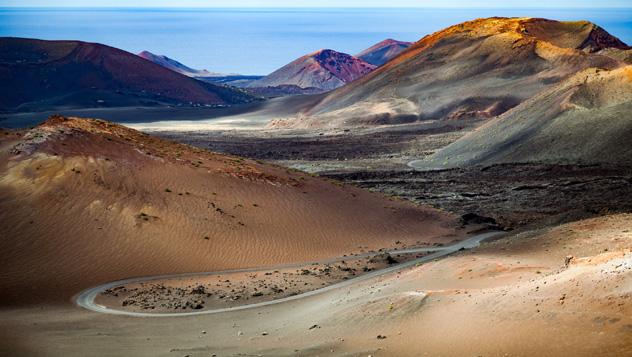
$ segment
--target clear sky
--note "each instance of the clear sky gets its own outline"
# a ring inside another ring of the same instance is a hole
[[[516,2],[505,0],[482,0],[478,1],[456,0],[93,0],[89,1],[85,0],[0,0],[0,7],[119,7],[459,7],[482,8],[486,7],[505,8],[575,8],[632,7],[632,2],[627,0],[535,0]]]

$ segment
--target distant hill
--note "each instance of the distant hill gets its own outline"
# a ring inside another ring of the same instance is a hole
[[[331,90],[353,81],[372,71],[376,67],[356,57],[347,54],[325,49],[301,57],[284,66],[265,77],[249,84],[248,87],[271,87],[285,85],[295,85],[302,88],[317,88],[323,90]]]
[[[232,75],[224,75],[205,77],[195,77],[196,79],[207,82],[217,84],[223,84],[232,86],[240,88],[244,88],[250,83],[264,77],[260,75],[237,75],[239,74]]]
[[[198,81],[155,64],[130,53],[106,45],[76,41],[49,41],[20,38],[0,38],[0,111],[36,111],[59,108],[169,105],[184,105],[205,106],[238,104],[254,101],[256,98],[240,90],[224,86],[220,86]]]
[[[281,125],[290,126],[348,126],[370,124],[394,124],[418,120],[480,119],[495,117],[516,106],[530,97],[586,68],[616,68],[625,64],[624,59],[629,58],[627,45],[598,26],[587,21],[567,22],[530,18],[487,18],[467,22],[450,27],[423,38],[397,57],[363,77],[330,93],[311,109]]]
[[[154,54],[148,51],[142,51],[137,55],[152,62],[160,65],[171,70],[182,74],[191,77],[200,77],[221,76],[225,76],[224,74],[213,72],[208,71],[205,69],[200,70],[189,67],[175,60],[163,55]]]
[[[137,55],[152,62],[179,73],[202,81],[219,84],[224,84],[239,87],[243,87],[253,81],[264,77],[259,75],[243,75],[234,73],[224,74],[225,73],[212,72],[205,69],[200,70],[189,67],[180,62],[166,56],[154,54],[148,51],[142,51]]]
[[[372,46],[356,55],[356,57],[376,66],[381,66],[392,59],[411,46],[414,43],[410,42],[399,41],[392,39],[386,39]]]
[[[278,86],[246,88],[245,90],[250,93],[256,96],[269,98],[289,96],[300,95],[320,94],[324,92],[324,90],[317,88],[311,87],[307,88],[303,88],[296,85],[278,85]]]

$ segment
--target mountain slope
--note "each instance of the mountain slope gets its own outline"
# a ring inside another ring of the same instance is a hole
[[[577,74],[556,86],[526,101],[519,106],[495,119],[436,153],[427,160],[417,162],[412,165],[419,168],[454,167],[519,162],[570,163],[597,163],[632,164],[632,65],[613,70],[588,69]]]
[[[375,66],[367,63],[362,60],[350,55],[331,50],[325,49],[301,57],[284,66],[265,77],[249,84],[248,87],[273,87],[283,85],[294,85],[304,88],[316,88],[324,90],[330,90],[336,88],[353,81],[361,77],[375,69]]]
[[[513,107],[547,87],[556,83],[583,69],[591,67],[614,68],[623,65],[622,61],[598,53],[600,49],[611,48],[628,49],[625,44],[590,22],[561,22],[543,19],[521,18],[490,18],[476,20],[453,26],[423,38],[401,55],[362,78],[331,93],[312,109],[289,124],[296,126],[338,126],[365,123],[398,123],[404,120],[465,118],[486,118],[498,115]]]
[[[280,167],[215,153],[155,138],[128,128],[103,121],[61,117],[56,116],[24,134],[7,132],[0,135],[0,256],[3,273],[0,277],[3,303],[65,300],[82,289],[106,282],[128,277],[183,272],[196,272],[272,265],[336,257],[363,249],[393,248],[396,241],[411,245],[417,242],[447,242],[459,237],[452,225],[457,219],[437,210],[423,208],[351,187],[336,185],[321,179]]]
[[[0,38],[0,80],[3,84],[0,88],[0,110],[36,111],[64,107],[86,107],[170,104],[199,105],[235,104],[253,101],[254,97],[233,88],[215,85],[198,81],[174,72],[125,51],[99,44],[76,41],[50,41],[16,38]]]
[[[356,55],[356,57],[376,66],[381,66],[392,59],[414,44],[410,42],[399,41],[392,39],[386,39],[368,48]]]

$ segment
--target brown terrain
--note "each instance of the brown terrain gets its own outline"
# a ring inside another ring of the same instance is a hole
[[[475,19],[429,35],[376,70],[328,94],[276,99],[218,119],[197,121],[140,122],[132,125],[145,133],[107,122],[57,116],[30,130],[4,130],[0,136],[0,234],[2,305],[0,312],[0,355],[67,356],[103,355],[168,356],[632,356],[632,186],[629,47],[592,23],[519,18]],[[425,251],[403,254],[392,252],[406,248],[445,249],[491,227],[505,232],[478,245],[437,259]],[[113,283],[96,295],[95,304],[109,314],[86,310],[72,303],[72,295],[104,283]],[[155,275],[192,273],[174,278]]]

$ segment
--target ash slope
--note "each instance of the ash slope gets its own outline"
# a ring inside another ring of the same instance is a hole
[[[567,163],[580,164],[603,163],[632,165],[632,89],[632,65],[613,70],[588,69],[579,73],[567,80],[527,101],[439,151],[425,161],[412,162],[411,166],[419,168],[440,167],[455,167],[515,162]]]
[[[420,242],[447,242],[459,237],[453,216],[350,187],[343,186],[283,168],[207,151],[159,139],[106,121],[54,117],[23,135],[7,132],[0,136],[0,252],[3,273],[0,279],[3,305],[65,301],[80,290],[106,282],[130,277],[265,266],[343,256],[360,250],[394,246],[396,241],[410,245]]]
[[[546,88],[584,69],[592,67],[617,68],[625,63],[611,55],[611,51],[604,54],[602,50],[606,49],[618,51],[628,49],[626,45],[596,25],[586,21],[568,22],[529,18],[489,18],[471,21],[453,26],[423,38],[402,54],[366,76],[331,93],[307,112],[287,122],[273,124],[298,127],[349,126],[361,124],[388,124],[425,119],[488,118],[501,114]]]
[[[284,66],[265,77],[249,84],[248,87],[272,87],[284,85],[295,85],[302,88],[317,88],[323,90],[331,90],[353,81],[361,77],[375,69],[375,66],[368,63],[356,57],[346,54],[327,49],[323,49],[299,58]]]
[[[356,57],[361,59],[368,63],[376,66],[380,66],[386,63],[414,44],[410,42],[399,41],[392,39],[386,39],[370,47],[356,55]]]
[[[0,90],[0,111],[39,111],[49,109],[162,105],[167,104],[192,105],[223,105],[244,103],[254,101],[255,97],[233,88],[205,83],[174,72],[130,53],[104,45],[77,41],[49,41],[19,38],[0,38]]]

